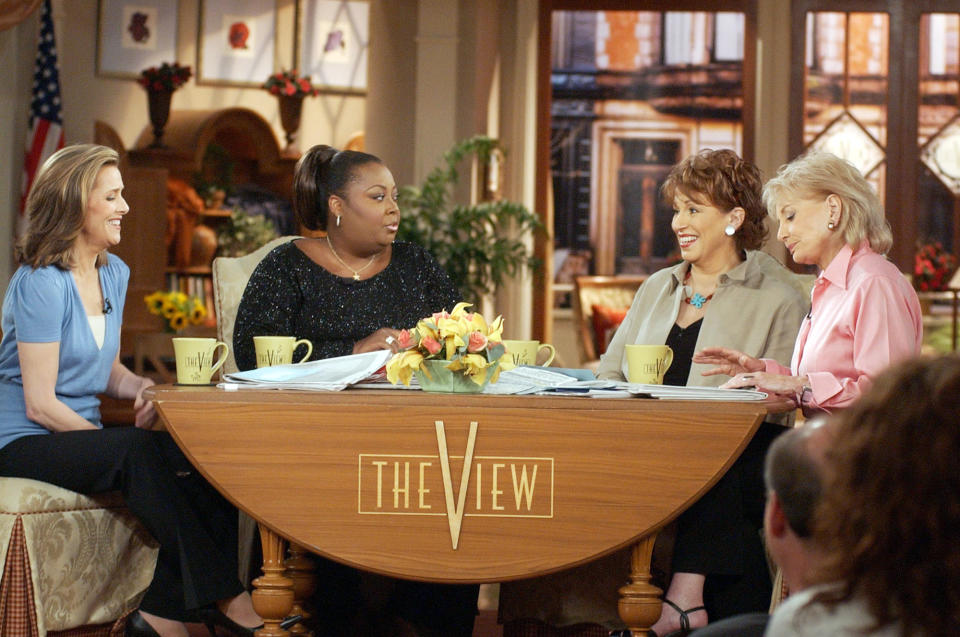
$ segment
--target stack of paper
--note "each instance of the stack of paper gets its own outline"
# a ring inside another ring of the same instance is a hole
[[[385,364],[392,354],[389,350],[380,350],[374,352],[331,358],[297,364],[279,365],[241,372],[226,374],[220,386],[225,389],[251,388],[264,389],[292,389],[338,391],[374,376]]]
[[[648,396],[654,398],[672,400],[705,400],[728,401],[760,401],[767,398],[767,394],[763,392],[744,389],[723,389],[708,387],[678,386],[642,384],[628,384],[624,387],[631,395]]]

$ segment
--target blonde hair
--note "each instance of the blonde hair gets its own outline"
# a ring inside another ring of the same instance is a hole
[[[815,151],[806,154],[780,167],[776,176],[767,182],[763,190],[763,201],[771,215],[775,215],[780,204],[789,194],[804,198],[826,198],[833,193],[842,201],[842,213],[837,231],[841,233],[846,244],[854,248],[867,241],[872,250],[880,254],[886,254],[892,246],[892,234],[879,198],[873,188],[853,165],[848,161],[829,153]]]
[[[70,270],[70,254],[83,227],[89,194],[102,167],[119,164],[119,157],[116,151],[108,147],[92,144],[79,144],[65,147],[54,154],[42,165],[28,195],[24,212],[29,222],[28,229],[17,245],[15,255],[18,264],[28,264],[35,268],[51,265]],[[97,256],[96,267],[106,264],[107,257],[105,250]]]

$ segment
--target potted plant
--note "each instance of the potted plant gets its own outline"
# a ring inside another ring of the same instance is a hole
[[[220,227],[217,234],[218,252],[219,256],[237,257],[249,254],[278,236],[274,223],[261,214],[255,215],[250,215],[240,210],[234,210],[229,217]]]
[[[459,204],[453,201],[453,188],[459,180],[458,165],[466,158],[475,157],[481,165],[487,165],[495,154],[503,152],[498,140],[485,136],[475,136],[457,143],[445,153],[440,164],[429,173],[421,186],[404,186],[400,192],[400,202],[404,220],[397,238],[419,244],[428,250],[446,271],[467,301],[477,302],[524,267],[536,268],[540,264],[523,241],[526,234],[542,229],[541,221],[522,204],[505,200],[484,201],[471,205]]]

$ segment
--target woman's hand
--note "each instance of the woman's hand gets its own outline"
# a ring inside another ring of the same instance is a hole
[[[772,374],[764,371],[739,373],[735,375],[728,381],[719,387],[723,389],[752,388],[770,394],[775,394],[795,397],[802,391],[804,380],[798,377],[789,375]]]
[[[400,330],[389,328],[381,328],[361,340],[356,342],[353,347],[353,353],[357,354],[374,351],[387,349],[395,353],[400,350],[397,340]]]
[[[152,401],[144,399],[142,394],[145,389],[155,384],[154,381],[146,377],[139,377],[140,382],[140,386],[136,393],[134,401],[135,419],[135,427],[146,429],[151,429],[156,425],[157,415]]]
[[[714,365],[714,368],[702,372],[703,377],[721,374],[733,377],[740,374],[764,371],[765,367],[762,361],[736,350],[720,347],[708,347],[694,354],[692,361],[697,364]]]

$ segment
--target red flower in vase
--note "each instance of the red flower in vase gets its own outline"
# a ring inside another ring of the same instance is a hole
[[[949,278],[957,266],[957,258],[945,250],[940,242],[932,242],[918,246],[914,261],[913,278],[914,287],[919,291],[939,291],[946,290],[949,283]]]
[[[312,84],[309,76],[300,76],[296,69],[288,71],[283,71],[270,75],[261,87],[273,95],[278,96],[305,97],[318,95],[319,91]]]

